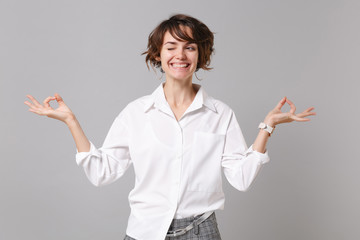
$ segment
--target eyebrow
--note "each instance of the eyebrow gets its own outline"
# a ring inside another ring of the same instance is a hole
[[[164,45],[169,44],[178,44],[175,42],[167,41],[169,42],[164,43]]]
[[[164,45],[168,44],[172,44],[176,45],[178,43],[176,42],[169,41],[165,43],[164,44]],[[187,45],[194,44],[196,43],[189,42],[186,43]]]

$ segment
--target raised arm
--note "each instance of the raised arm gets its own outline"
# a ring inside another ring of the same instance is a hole
[[[296,108],[292,101],[285,97],[280,101],[275,108],[268,113],[264,120],[264,123],[272,127],[274,127],[279,124],[284,123],[288,123],[293,121],[297,121],[301,122],[310,121],[310,119],[305,117],[312,115],[316,115],[316,112],[311,112],[315,107],[310,107],[303,112],[295,115]],[[270,135],[266,130],[260,129],[259,133],[253,145],[253,149],[261,153],[265,152],[268,139]],[[285,113],[281,112],[281,109],[286,102],[290,105],[290,111]]]
[[[43,101],[43,105],[38,102],[32,95],[26,95],[32,102],[26,101],[24,103],[31,108],[28,110],[39,115],[45,116],[59,120],[65,123],[69,128],[74,139],[78,152],[90,152],[90,143],[88,139],[82,129],[78,121],[75,116],[75,115],[65,103],[60,95],[56,93],[54,96],[50,96]],[[58,101],[58,106],[57,110],[52,108],[49,103],[54,100]]]

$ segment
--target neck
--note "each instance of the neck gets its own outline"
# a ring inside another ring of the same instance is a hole
[[[170,105],[175,106],[188,105],[192,102],[195,97],[196,93],[198,89],[195,88],[192,83],[192,79],[190,79],[186,81],[182,81],[176,80],[169,78],[170,79],[167,78],[165,83],[164,86],[164,93],[167,101]]]

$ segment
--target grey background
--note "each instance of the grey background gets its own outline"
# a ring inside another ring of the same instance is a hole
[[[194,82],[202,84],[208,93],[230,105],[234,109],[249,147],[258,133],[257,125],[282,97],[286,96],[294,102],[300,112],[313,105],[317,114],[310,122],[278,125],[268,145],[271,160],[262,170],[251,189],[245,193],[237,191],[224,181],[226,199],[225,210],[216,212],[223,239],[271,240],[336,239],[358,239],[360,210],[358,139],[359,134],[359,62],[360,58],[359,1],[289,1],[285,0],[261,1],[98,1],[0,0],[0,106],[1,110],[0,223],[0,239],[123,239],[130,209],[126,198],[135,181],[132,168],[117,183],[99,188],[92,186],[75,162],[76,147],[66,125],[58,121],[30,113],[24,103],[26,94],[31,94],[41,101],[57,91],[77,116],[88,138],[100,147],[115,117],[130,101],[152,92],[159,84],[159,76],[147,70],[142,53],[146,48],[148,34],[161,21],[174,13],[187,13],[203,21],[215,34],[216,53],[213,58],[211,72],[199,71],[200,82],[194,78]]]

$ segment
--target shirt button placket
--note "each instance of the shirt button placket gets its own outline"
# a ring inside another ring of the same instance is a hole
[[[183,143],[183,130],[179,122],[178,125],[179,132],[178,139],[178,146],[176,150],[176,157],[175,161],[176,165],[176,174],[174,180],[174,185],[176,189],[177,203],[180,196],[180,185],[181,179],[182,161]]]

